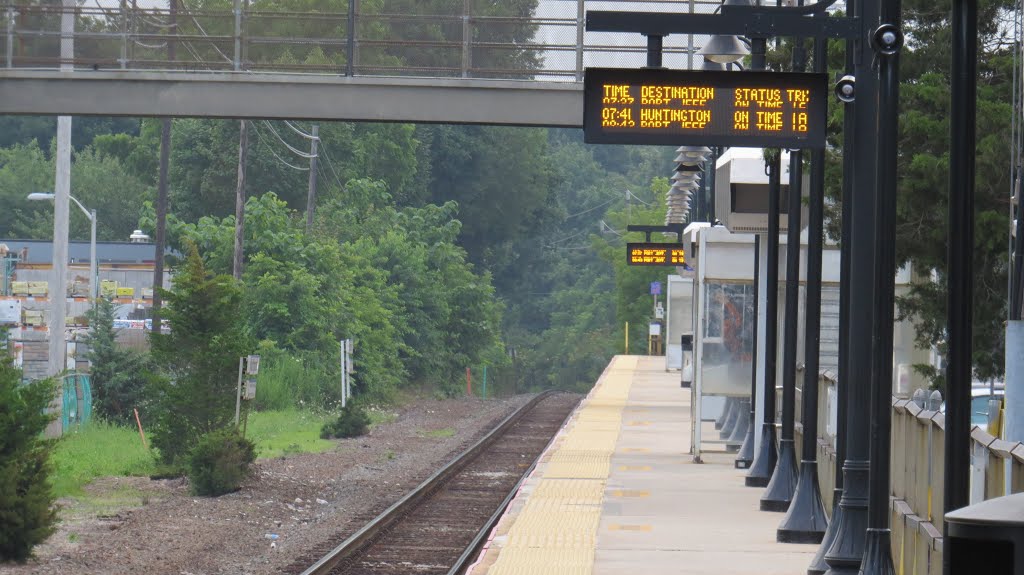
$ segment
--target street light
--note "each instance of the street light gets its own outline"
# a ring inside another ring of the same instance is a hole
[[[88,210],[76,199],[72,196],[68,196],[81,210],[89,220],[91,225],[90,236],[90,264],[89,268],[90,284],[90,302],[94,303],[98,295],[96,243],[96,228],[97,218],[95,210]],[[35,192],[28,195],[26,199],[34,201],[53,201],[56,194],[50,193]],[[59,265],[67,266],[67,262],[60,262]],[[59,297],[58,293],[52,297]],[[57,286],[60,290],[63,286]]]
[[[710,61],[719,64],[728,64],[736,62],[750,54],[750,49],[735,35],[715,35],[709,41],[698,53],[704,57],[706,61]],[[749,0],[725,0],[722,6],[752,6],[753,2]]]
[[[728,64],[736,62],[750,54],[750,49],[739,40],[737,36],[733,35],[716,35],[697,53],[701,55],[707,60],[720,64]]]

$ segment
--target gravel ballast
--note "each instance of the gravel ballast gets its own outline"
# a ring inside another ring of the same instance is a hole
[[[257,461],[252,476],[238,492],[215,498],[193,497],[185,479],[103,478],[86,487],[88,502],[66,502],[58,532],[36,550],[36,558],[23,565],[1,565],[0,575],[57,574],[141,574],[145,575],[276,574],[318,548],[331,547],[411,489],[529,399],[526,395],[496,400],[465,398],[447,400],[417,399],[396,410],[396,421],[376,426],[367,436],[339,441],[334,449],[320,454],[300,454]],[[454,428],[454,435],[429,432]]]

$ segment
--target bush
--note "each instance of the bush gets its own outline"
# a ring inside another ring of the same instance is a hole
[[[370,417],[363,408],[353,403],[350,403],[341,410],[339,417],[335,421],[326,423],[321,430],[321,438],[325,439],[334,438],[348,438],[360,436],[367,433],[371,422]]]
[[[256,458],[255,446],[253,442],[241,436],[236,428],[226,428],[211,432],[202,437],[190,453],[188,464],[188,473],[193,494],[208,496],[217,496],[239,490],[242,482],[249,474],[249,468]]]
[[[45,540],[53,531],[57,517],[50,483],[51,465],[49,458],[54,442],[43,439],[41,435],[51,420],[51,415],[43,412],[54,396],[53,380],[44,380],[21,385],[21,371],[14,366],[10,357],[0,349],[0,561],[14,561],[23,562],[29,558],[35,545]]]

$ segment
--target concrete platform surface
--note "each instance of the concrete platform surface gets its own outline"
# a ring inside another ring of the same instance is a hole
[[[734,454],[706,450],[703,464],[694,463],[690,454],[690,391],[680,387],[678,373],[665,371],[664,357],[616,356],[548,449],[491,535],[470,573],[474,575],[605,575],[627,573],[634,575],[763,575],[804,573],[818,546],[775,543],[776,530],[783,514],[758,511],[762,489],[744,487],[744,471],[733,468]]]

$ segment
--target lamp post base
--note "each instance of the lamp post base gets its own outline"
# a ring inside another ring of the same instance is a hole
[[[765,493],[760,500],[760,507],[761,511],[780,512],[787,512],[793,499],[798,477],[796,466],[794,442],[792,438],[780,440],[777,464]]]
[[[763,423],[761,444],[745,478],[745,485],[749,487],[766,487],[769,483],[777,461],[778,454],[776,444],[775,427],[773,423]]]
[[[858,574],[864,554],[866,533],[868,521],[868,477],[869,463],[865,460],[853,460],[847,459],[844,463],[844,492],[840,504],[844,512],[837,529],[833,544],[824,557],[829,568],[825,575],[839,575],[849,573]]]
[[[840,487],[833,490],[833,512],[823,539],[812,561],[807,570],[807,575],[823,575],[828,569],[828,565],[824,559],[826,554],[835,541],[836,533],[840,524],[842,524],[842,516],[843,512],[842,508],[839,504],[843,491]]]
[[[885,529],[868,528],[866,532],[866,545],[860,573],[864,575],[896,575],[891,550],[891,530]]]
[[[746,435],[749,428],[749,405],[748,401],[744,399],[740,399],[735,422],[733,426],[731,435],[728,437],[726,446],[728,451],[737,452],[741,449]]]
[[[755,442],[754,427],[754,416],[751,412],[748,417],[748,422],[744,439],[735,461],[735,468],[740,469],[749,469],[754,459],[754,446]]]
[[[727,416],[719,432],[719,440],[728,440],[734,431],[735,427],[741,418],[745,413],[741,414],[741,403],[739,399],[732,398],[731,407]]]
[[[816,460],[803,460],[800,465],[800,473],[795,494],[787,512],[777,531],[777,541],[783,543],[793,543],[816,544],[821,542],[828,526],[828,521],[825,514],[818,485],[817,464]]]
[[[728,417],[731,415],[733,407],[733,397],[726,397],[722,412],[715,422],[715,429],[720,430],[722,429]]]

